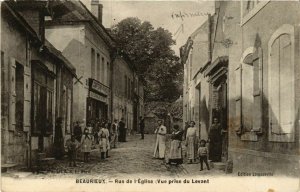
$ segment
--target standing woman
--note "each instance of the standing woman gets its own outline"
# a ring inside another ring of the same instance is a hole
[[[158,126],[155,131],[156,137],[156,141],[154,151],[154,158],[163,159],[164,159],[165,155],[165,148],[166,136],[167,130],[165,126],[163,125],[162,120],[158,120]]]
[[[194,162],[196,158],[197,150],[197,138],[196,133],[195,122],[193,121],[190,122],[190,127],[187,129],[186,138],[187,156],[189,161],[188,163],[190,164]]]
[[[91,151],[93,140],[93,138],[91,134],[89,133],[89,129],[87,128],[85,128],[84,133],[82,136],[81,141],[81,150],[84,154],[84,162],[88,162],[89,160],[89,155]]]
[[[213,123],[210,128],[209,131],[209,159],[213,161],[211,162],[219,162],[221,161],[222,149],[222,136],[221,134],[222,130],[221,125],[216,117],[215,119],[214,117]]]
[[[178,125],[174,125],[174,131],[172,132],[171,139],[170,155],[169,164],[174,163],[177,165],[183,163],[182,150],[181,142],[182,140],[183,131],[180,130]]]

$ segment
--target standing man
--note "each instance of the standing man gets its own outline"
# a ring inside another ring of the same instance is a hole
[[[163,125],[162,120],[158,120],[158,126],[155,131],[156,136],[156,140],[154,152],[154,158],[164,159],[165,155],[165,148],[166,136],[167,130],[165,126]]]
[[[117,119],[114,119],[114,123],[112,124],[111,131],[111,137],[112,139],[111,144],[113,148],[117,148],[116,147],[118,140],[118,124]]]
[[[74,135],[75,139],[79,142],[81,142],[82,133],[82,129],[80,125],[80,122],[78,121],[76,121],[76,123],[74,127]]]
[[[145,126],[144,119],[141,115],[140,117],[140,121],[139,126],[140,127],[141,139],[144,139],[144,130]]]
[[[122,142],[126,142],[126,130],[125,125],[124,118],[122,117],[119,123],[119,128],[120,134],[119,141]]]

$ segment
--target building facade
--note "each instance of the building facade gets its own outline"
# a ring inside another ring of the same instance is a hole
[[[299,38],[300,6],[299,2],[246,1],[225,1],[215,3],[215,13],[212,17],[208,38],[208,49],[211,54],[211,60],[200,70],[200,74],[191,79],[186,78],[185,83],[193,85],[193,81],[197,82],[197,76],[199,75],[209,83],[209,91],[203,90],[201,85],[200,93],[205,92],[209,95],[208,109],[206,113],[200,113],[200,119],[209,114],[209,125],[211,125],[211,119],[215,117],[219,119],[224,133],[222,137],[222,149],[223,161],[233,160],[233,167],[236,172],[257,170],[277,174],[297,175],[299,171],[299,100],[299,70],[300,66],[299,59]],[[197,92],[185,88],[186,102],[193,102],[193,98],[197,98]],[[195,54],[201,55],[205,53],[201,50],[197,51],[197,45],[193,45],[193,50],[184,54],[182,57],[193,58]],[[195,113],[191,107],[184,111],[185,116]],[[282,10],[290,10],[282,17]],[[189,69],[197,74],[197,69]],[[196,62],[203,61],[198,58]]]
[[[133,66],[127,58],[127,60],[122,56],[117,56],[114,61],[113,66],[113,119],[120,121],[121,118],[124,118],[125,123],[127,128],[129,129],[128,131],[133,129],[134,120],[133,117],[134,117],[133,110],[134,106],[133,97],[133,90],[134,90],[133,86],[135,69],[134,70]]]
[[[74,82],[74,120],[86,123],[96,119],[100,119],[104,120],[111,119],[112,114],[110,100],[111,102],[111,70],[113,42],[111,38],[104,28],[101,23],[101,16],[96,17],[79,1],[77,2],[66,2],[53,4],[52,8],[56,14],[53,19],[46,22],[46,36],[53,45],[63,53],[63,55],[73,63],[77,70],[78,80]],[[99,10],[101,7],[100,3],[92,6],[99,6]]]
[[[2,87],[1,92],[1,107],[2,152],[1,165],[14,164],[29,167],[34,164],[38,153],[44,153],[51,157],[53,150],[53,144],[56,136],[55,132],[56,120],[64,112],[66,115],[64,119],[65,126],[62,132],[67,132],[67,126],[72,120],[72,93],[73,89],[72,82],[74,77],[76,77],[75,69],[70,62],[63,57],[61,53],[57,50],[48,42],[44,39],[44,16],[49,15],[46,6],[46,2],[41,2],[36,4],[31,2],[3,2],[1,5],[1,37],[2,41],[1,46],[1,82]],[[67,92],[65,102],[58,100],[62,91],[61,85],[65,85]]]

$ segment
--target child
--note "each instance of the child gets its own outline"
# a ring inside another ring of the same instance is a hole
[[[89,154],[90,154],[93,141],[93,137],[89,134],[89,130],[87,128],[84,130],[84,134],[81,139],[81,146],[82,146],[81,150],[84,154],[84,162],[88,162],[89,160]]]
[[[99,131],[99,148],[100,146],[101,159],[105,159],[105,157],[107,150],[108,137],[103,128]]]
[[[76,151],[78,147],[78,141],[76,140],[74,135],[72,135],[71,138],[66,141],[66,144],[68,152],[69,166],[71,167],[73,163],[74,168],[75,166],[76,168]]]
[[[200,143],[200,147],[198,149],[198,155],[200,159],[200,163],[201,167],[200,171],[204,170],[203,169],[203,160],[204,162],[205,163],[208,170],[210,170],[208,163],[208,159],[207,154],[208,156],[208,150],[206,146],[206,142],[205,140],[201,140]]]

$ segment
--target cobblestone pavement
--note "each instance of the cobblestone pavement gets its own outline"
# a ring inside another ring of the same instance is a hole
[[[199,164],[184,164],[179,166],[167,165],[163,160],[153,159],[153,149],[155,141],[155,135],[145,135],[145,139],[141,140],[139,135],[134,136],[128,136],[127,142],[119,143],[118,147],[109,151],[109,155],[110,157],[104,160],[100,160],[100,153],[95,150],[91,154],[91,161],[88,163],[84,163],[79,160],[77,163],[77,167],[69,167],[67,160],[57,161],[52,170],[45,173],[36,174],[32,174],[26,177],[33,178],[52,178],[67,177],[65,178],[74,177],[79,178],[89,176],[93,177],[96,176],[101,176],[101,178],[113,178],[133,176],[146,176],[161,177],[175,177],[203,175],[207,175],[216,174],[220,175],[225,174],[221,171],[217,170],[203,171],[199,172]],[[166,154],[168,154],[170,143],[168,140],[167,145]]]

